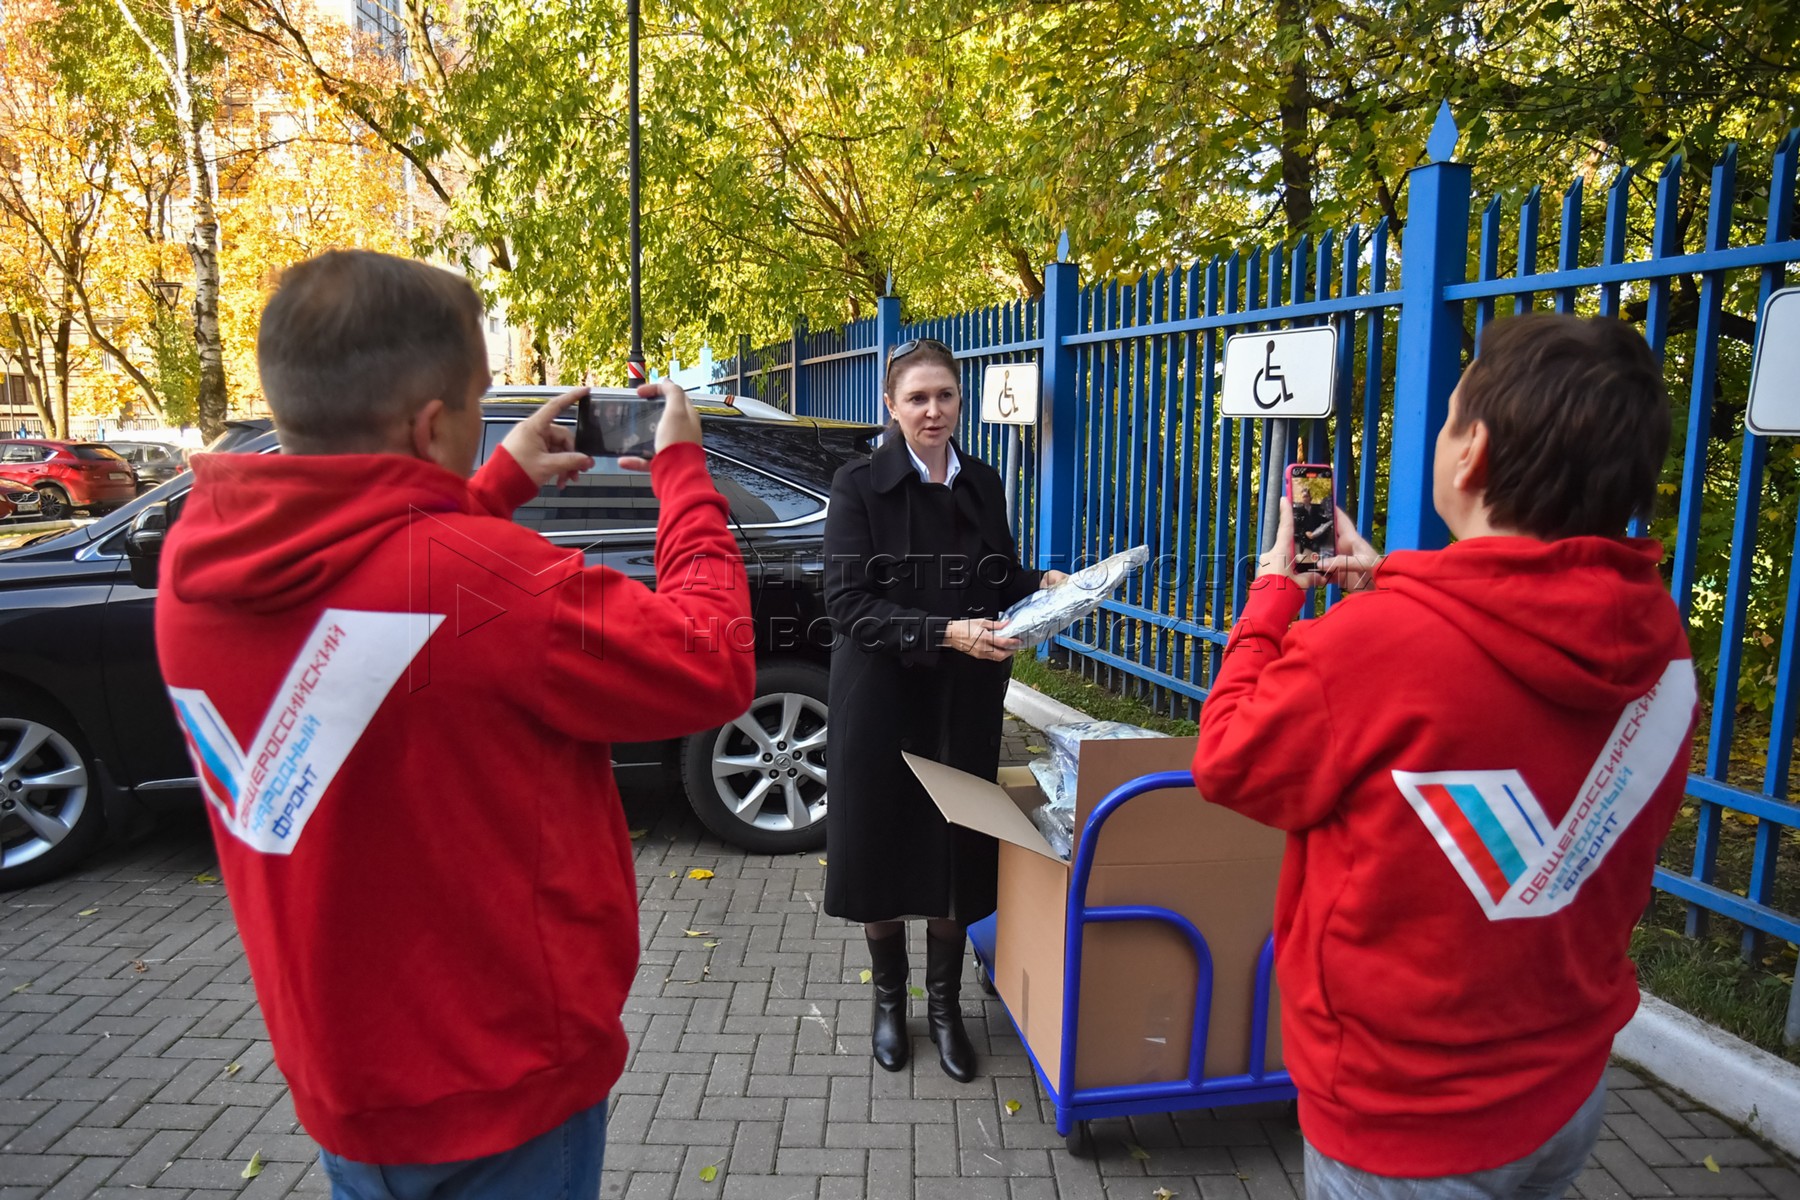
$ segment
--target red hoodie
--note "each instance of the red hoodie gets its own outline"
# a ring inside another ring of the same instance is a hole
[[[1603,1075],[1612,1040],[1639,1002],[1627,940],[1648,901],[1655,858],[1683,796],[1696,703],[1692,662],[1681,620],[1657,571],[1661,548],[1653,541],[1495,537],[1386,557],[1374,591],[1349,597],[1321,619],[1293,624],[1303,593],[1287,579],[1259,580],[1230,639],[1218,677],[1202,711],[1194,778],[1205,798],[1290,833],[1274,921],[1284,1040],[1306,1138],[1325,1155],[1382,1176],[1425,1177],[1489,1170],[1534,1152],[1572,1116]]]
[[[630,843],[610,766],[609,742],[671,738],[737,717],[749,705],[754,658],[714,632],[749,613],[744,568],[699,448],[677,445],[655,457],[650,478],[660,502],[655,592],[505,519],[539,490],[503,449],[472,481],[404,456],[207,455],[195,459],[196,485],[167,541],[156,620],[160,662],[207,796],[223,873],[280,1067],[306,1129],[331,1153],[374,1163],[443,1163],[515,1148],[608,1096],[628,1049],[620,1015],[638,960],[636,885]]]

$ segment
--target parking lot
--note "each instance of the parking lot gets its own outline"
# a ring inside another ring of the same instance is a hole
[[[914,1005],[915,1065],[895,1075],[874,1068],[867,1052],[868,1000],[859,930],[820,913],[824,870],[817,856],[749,857],[707,836],[676,797],[635,788],[625,798],[638,841],[644,956],[625,1018],[635,1049],[611,1109],[605,1197],[726,1197],[735,1200],[1150,1200],[1161,1193],[1191,1200],[1275,1200],[1300,1194],[1301,1142],[1282,1105],[1100,1123],[1098,1161],[1075,1160],[1066,1152],[1003,1007],[968,983],[963,1003],[983,1066],[977,1081],[959,1086],[940,1072],[923,1037],[922,1003]],[[0,1200],[96,1196],[163,1200],[324,1194],[327,1190],[269,1051],[199,806],[169,809],[153,832],[55,883],[0,897]],[[1682,1098],[1615,1068],[1608,1127],[1579,1193],[1590,1200],[1659,1196],[1800,1197],[1800,1175],[1768,1151]],[[1007,760],[1025,761],[1029,730],[1009,722]]]

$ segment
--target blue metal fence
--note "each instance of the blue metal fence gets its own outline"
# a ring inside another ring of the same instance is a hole
[[[1767,185],[1748,190],[1756,211],[1741,216],[1735,151],[1711,168],[1703,233],[1685,237],[1682,160],[1667,163],[1655,183],[1651,228],[1633,234],[1631,172],[1610,181],[1600,224],[1588,223],[1584,180],[1564,191],[1555,242],[1545,240],[1539,189],[1510,207],[1495,196],[1473,223],[1471,169],[1450,160],[1457,135],[1445,112],[1430,140],[1431,162],[1412,172],[1402,252],[1394,254],[1387,222],[1277,249],[1258,247],[1131,281],[1082,282],[1068,261],[1048,265],[1041,299],[902,325],[898,299],[884,298],[877,316],[825,333],[806,332],[752,354],[745,343],[719,382],[809,415],[880,421],[880,368],[890,347],[907,337],[936,336],[958,352],[966,397],[960,444],[1005,471],[1014,433],[979,421],[980,369],[991,362],[1038,361],[1042,371],[1041,422],[1020,436],[1012,472],[1021,552],[1063,570],[1142,543],[1154,562],[1096,616],[1055,639],[1055,655],[1074,669],[1170,711],[1192,715],[1205,697],[1252,572],[1259,522],[1284,462],[1269,460],[1270,425],[1218,416],[1224,338],[1233,333],[1332,322],[1339,330],[1338,390],[1331,418],[1295,430],[1309,457],[1331,456],[1345,506],[1376,543],[1392,548],[1441,546],[1448,536],[1431,503],[1432,447],[1459,372],[1501,306],[1623,316],[1638,322],[1666,365],[1684,438],[1663,486],[1676,503],[1651,531],[1672,543],[1671,594],[1692,621],[1698,596],[1720,638],[1701,763],[1689,779],[1698,825],[1693,860],[1660,868],[1656,884],[1690,906],[1688,933],[1703,933],[1710,912],[1742,924],[1747,956],[1765,935],[1800,944],[1799,901],[1777,902],[1776,869],[1784,838],[1794,843],[1800,816],[1789,789],[1796,716],[1800,716],[1800,518],[1800,467],[1772,472],[1769,440],[1743,430],[1745,340],[1788,263],[1800,263],[1795,190],[1800,131],[1774,149]],[[1752,638],[1777,647],[1767,726],[1740,711],[1740,674]],[[1747,877],[1720,878],[1718,853],[1724,837],[1753,827],[1754,851]],[[1779,620],[1750,621],[1753,582],[1776,588],[1785,579],[1787,599]],[[1796,989],[1787,1034],[1800,1041],[1800,989]],[[1735,445],[1735,462],[1708,453]]]

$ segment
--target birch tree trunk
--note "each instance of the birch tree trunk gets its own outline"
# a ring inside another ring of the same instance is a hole
[[[222,338],[219,324],[220,264],[220,230],[217,213],[217,182],[212,121],[196,102],[190,40],[203,16],[191,27],[182,0],[167,0],[167,10],[171,24],[172,54],[167,53],[146,34],[125,0],[115,0],[121,15],[161,68],[183,147],[193,218],[187,244],[195,273],[194,332],[199,361],[197,405],[202,434],[209,441],[223,432],[227,413],[227,397]]]

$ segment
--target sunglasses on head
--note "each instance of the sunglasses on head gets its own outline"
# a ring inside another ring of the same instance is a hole
[[[929,346],[953,357],[954,353],[948,345],[934,338],[915,338],[897,344],[890,350],[887,361],[890,365],[924,347]]]

